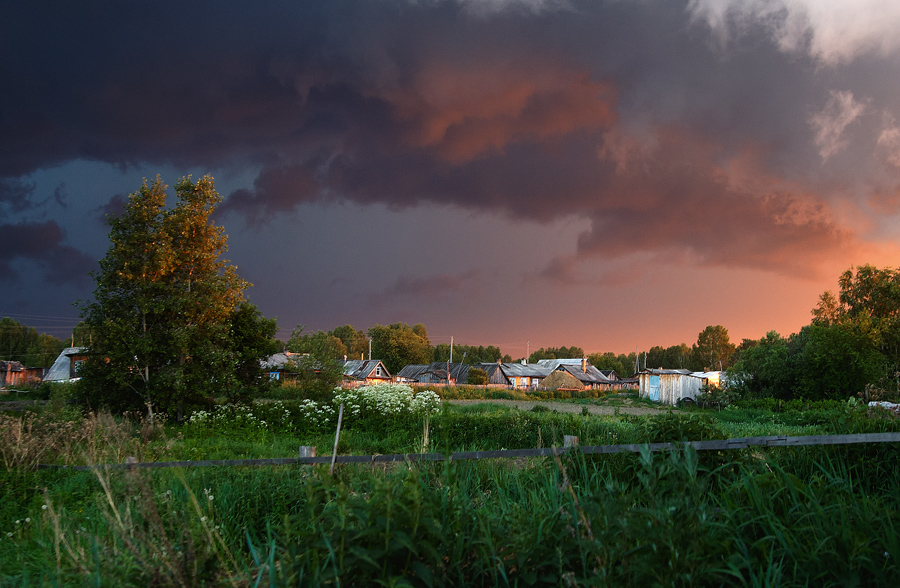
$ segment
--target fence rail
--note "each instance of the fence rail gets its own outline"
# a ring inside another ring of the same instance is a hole
[[[282,458],[185,461],[103,464],[94,466],[38,465],[38,469],[69,469],[73,470],[112,469],[232,466],[307,465],[337,463],[371,463],[433,461],[455,461],[506,458],[541,457],[564,454],[570,451],[578,451],[584,454],[611,454],[623,452],[640,452],[645,446],[651,451],[669,451],[688,444],[697,451],[714,451],[744,449],[751,447],[782,447],[840,445],[874,443],[900,443],[900,432],[890,433],[801,436],[776,436],[737,438],[722,440],[694,441],[683,443],[662,443],[583,446],[574,445],[570,447],[456,452],[447,457],[439,453],[329,456]]]

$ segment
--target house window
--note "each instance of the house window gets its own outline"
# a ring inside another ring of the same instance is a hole
[[[381,366],[376,366],[375,372],[376,376],[381,377],[383,376],[383,374]]]
[[[280,373],[276,371],[275,372],[271,372],[269,373],[270,381],[276,381],[280,380]]]

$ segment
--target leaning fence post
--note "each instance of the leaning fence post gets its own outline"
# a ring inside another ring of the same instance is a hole
[[[564,435],[564,448],[573,447],[577,447],[579,444],[579,437],[571,435]]]
[[[330,469],[330,475],[333,475],[334,468],[338,446],[339,437],[344,407],[344,403],[340,403],[338,419],[335,438],[331,464]]]

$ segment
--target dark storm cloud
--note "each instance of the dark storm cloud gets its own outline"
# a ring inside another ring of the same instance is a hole
[[[64,237],[63,231],[55,221],[49,221],[41,223],[21,223],[0,225],[0,235],[4,235],[0,242],[0,279],[9,280],[16,280],[21,272],[34,272],[39,270],[45,275],[45,279],[52,284],[75,283],[83,284],[89,281],[89,272],[96,268],[96,262],[78,250],[62,244]],[[14,267],[15,262],[19,262],[20,270]]]
[[[418,302],[434,302],[464,292],[470,291],[477,286],[476,282],[480,275],[477,270],[471,270],[460,274],[441,274],[430,276],[401,276],[393,284],[369,298],[369,305],[377,307],[389,303],[400,301],[414,300]]]
[[[120,217],[119,216],[124,212],[128,202],[128,197],[120,194],[116,194],[107,202],[96,209],[97,215],[97,219],[100,223],[105,225],[108,219]]]
[[[0,179],[0,206],[6,207],[9,210],[17,212],[29,209],[34,205],[30,198],[34,191],[36,186],[32,183],[26,183],[14,178]]]
[[[858,237],[836,220],[827,198],[855,193],[870,169],[862,166],[825,197],[816,182],[824,157],[832,167],[855,146],[845,133],[866,110],[888,114],[897,104],[843,88],[839,69],[822,74],[818,64],[830,55],[815,44],[784,57],[786,42],[763,24],[741,28],[740,45],[715,34],[737,13],[720,14],[707,2],[271,2],[248,8],[244,3],[107,3],[88,8],[64,1],[50,9],[20,3],[0,8],[1,62],[8,81],[0,89],[0,176],[10,183],[30,172],[76,158],[126,165],[139,163],[241,167],[259,170],[253,185],[230,194],[220,213],[240,214],[258,225],[305,202],[344,201],[401,208],[429,202],[500,212],[514,218],[548,221],[574,215],[592,221],[573,258],[544,275],[562,279],[579,259],[620,257],[637,250],[714,266],[760,268],[788,274],[812,272],[815,258],[858,247]],[[869,154],[882,150],[880,161],[892,161],[898,142],[888,127],[870,138]],[[818,12],[811,8],[809,22],[818,23]],[[751,20],[767,13],[749,11]]]

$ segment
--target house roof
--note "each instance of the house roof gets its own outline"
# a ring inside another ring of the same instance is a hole
[[[429,368],[429,364],[411,364],[403,367],[396,376],[397,378],[410,379],[415,379]]]
[[[8,361],[0,361],[0,371],[15,372],[20,372],[25,370],[24,366],[20,362],[12,360]]]
[[[384,375],[379,377],[391,378],[390,374],[380,360],[343,360],[340,362],[343,366],[343,372],[344,376],[362,380],[371,376],[379,365],[384,371]]]
[[[72,379],[71,368],[71,357],[75,355],[85,355],[87,347],[71,347],[63,350],[54,362],[43,379],[46,382],[56,381],[57,382],[64,382]]]
[[[406,366],[397,374],[397,378],[401,378],[415,380],[422,383],[435,383],[446,382],[448,362],[433,362],[429,364],[411,364]],[[469,370],[474,366],[468,364],[458,363],[449,363],[450,378],[458,384],[467,382]]]
[[[561,359],[543,359],[538,361],[537,364],[543,366],[548,367],[552,370],[556,370],[561,365],[566,365],[580,367],[583,361],[583,358],[563,358]]]
[[[594,366],[589,364],[586,371],[583,371],[580,366],[576,366],[563,364],[557,368],[557,371],[566,371],[583,383],[596,384],[609,383],[610,379],[606,377],[603,373]]]
[[[508,377],[538,377],[542,378],[548,376],[552,370],[539,364],[505,363],[500,364],[502,372]]]
[[[683,375],[691,375],[692,372],[690,370],[682,369],[661,369],[646,368],[641,370],[640,374],[659,375],[674,375],[678,374]]]

